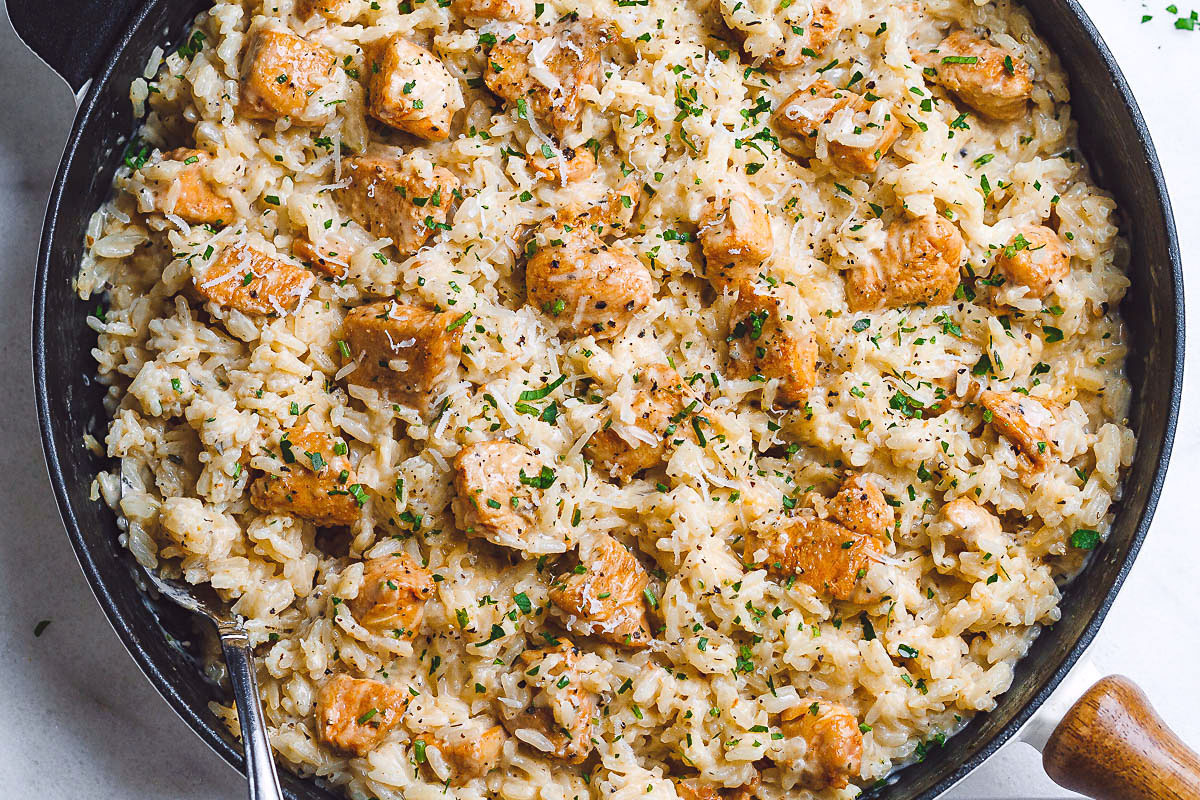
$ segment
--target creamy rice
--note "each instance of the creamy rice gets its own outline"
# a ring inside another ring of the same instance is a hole
[[[741,41],[721,20],[717,4],[591,0],[538,3],[543,25],[571,13],[608,22],[613,32],[596,88],[578,87],[584,110],[563,136],[490,93],[478,79],[489,67],[479,37],[509,35],[508,22],[470,27],[447,3],[344,0],[342,20],[297,18],[292,0],[219,2],[198,18],[187,49],[162,55],[131,88],[134,107],[150,112],[109,202],[92,217],[78,294],[106,307],[91,320],[111,424],[103,447],[121,470],[99,476],[95,492],[129,519],[125,543],[141,563],[215,586],[248,621],[273,745],[284,764],[360,798],[439,797],[451,767],[425,739],[454,722],[509,719],[531,701],[521,652],[564,634],[565,619],[548,600],[553,574],[603,534],[626,544],[648,572],[649,648],[633,649],[578,635],[580,685],[598,699],[589,759],[577,767],[546,753],[545,734],[528,727],[505,739],[500,768],[452,787],[462,798],[676,797],[675,777],[733,789],[761,777],[758,797],[848,797],[934,747],[973,714],[992,709],[1041,626],[1059,619],[1059,586],[1107,531],[1133,449],[1119,302],[1128,284],[1114,201],[1093,184],[1076,145],[1066,75],[1021,8],[1003,0],[847,0],[838,7],[839,32],[816,57],[784,69],[746,55],[769,31]],[[716,292],[705,279],[696,226],[706,202],[741,190],[767,208],[774,247],[759,272],[788,289],[788,311],[810,320],[818,352],[817,386],[791,408],[777,401],[781,379],[737,376],[726,359],[734,292]],[[595,203],[631,181],[644,189],[614,247],[637,258],[653,277],[654,296],[613,339],[559,334],[560,320],[525,302],[523,236],[563,208]],[[762,569],[744,548],[747,536],[804,511],[825,519],[839,481],[851,472],[871,475],[896,518],[846,600]],[[384,298],[465,314],[462,363],[424,404],[395,403],[351,380],[340,327],[347,309]],[[334,197],[347,180],[340,159],[386,141],[452,172],[461,185],[451,222],[408,257],[349,218]],[[553,471],[553,483],[539,490],[534,527],[557,542],[538,557],[471,538],[456,517],[452,462],[465,445],[494,438],[523,442]],[[894,221],[936,213],[953,221],[965,242],[964,288],[950,302],[851,312],[844,291],[846,268],[876,258]],[[904,130],[873,174],[845,174],[831,165],[824,133],[809,160],[780,147],[771,112],[817,77],[887,101]],[[436,53],[460,87],[465,102],[446,141],[411,138],[367,119],[364,48],[398,32]],[[314,273],[292,311],[259,315],[201,301],[197,267],[223,248],[245,242],[289,260],[296,242],[329,230],[350,244],[341,279]],[[252,481],[280,471],[280,434],[301,424],[347,442],[361,511],[340,540],[299,515],[264,512],[249,501]],[[702,401],[707,435],[673,441],[661,463],[623,483],[588,461],[585,444],[611,420],[637,437],[635,402],[643,369],[669,363]],[[294,119],[264,123],[239,112],[240,72],[249,33],[267,17],[335,53],[339,69]],[[1030,65],[1034,84],[1027,112],[1011,123],[988,121],[939,88],[913,59],[959,28],[984,35]],[[361,758],[332,747],[316,735],[317,690],[337,672],[404,688],[412,699],[400,724]],[[363,588],[364,562],[402,552],[428,567],[436,581],[415,639],[377,634],[347,610]],[[847,708],[862,730],[862,762],[849,787],[822,786],[803,777],[812,744],[782,733],[781,714],[814,698]],[[1072,267],[1043,299],[986,281],[996,257],[1023,226],[1052,221]],[[181,187],[156,175],[159,154],[184,145],[210,153],[205,173],[234,211],[224,225],[191,225],[171,212]],[[1034,468],[976,399],[977,389],[1020,390],[1051,411],[1052,455]],[[542,147],[596,148],[597,172],[562,188],[530,166]],[[759,15],[781,36],[814,13],[800,0],[784,13],[763,2],[738,9],[739,25]],[[961,497],[987,512],[978,524],[958,525],[942,508]],[[938,386],[959,402],[939,415],[925,412]],[[232,706],[215,709],[237,730]]]

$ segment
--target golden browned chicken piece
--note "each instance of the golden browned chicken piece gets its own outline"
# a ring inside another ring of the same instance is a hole
[[[208,178],[205,167],[213,158],[204,151],[186,148],[179,148],[163,154],[162,159],[145,171],[148,181],[155,189],[155,202],[157,210],[165,214],[175,214],[190,224],[216,224],[231,221],[235,213],[231,202],[216,191],[214,183]],[[180,188],[173,204],[170,198],[172,187],[177,184]]]
[[[445,227],[454,192],[460,185],[459,181],[450,171],[413,157],[404,157],[382,149],[377,149],[360,156],[343,159],[343,174],[351,180],[349,185],[336,191],[338,199],[346,212],[374,235],[391,239],[396,250],[404,257],[419,251],[435,230]]]
[[[543,465],[529,448],[511,441],[486,441],[469,445],[460,451],[453,461],[454,481],[457,497],[454,506],[458,526],[469,536],[478,536],[498,545],[526,551],[535,545],[527,535],[536,521],[539,492],[534,492],[541,479]]]
[[[936,214],[931,214],[912,221],[897,221],[889,227],[884,248],[876,262],[854,265],[846,278],[847,302],[851,310],[858,311],[891,308],[920,303],[935,305],[950,302],[960,281],[960,267],[965,246],[960,232],[952,222]]]
[[[749,783],[733,788],[714,785],[699,778],[675,779],[674,784],[680,800],[751,800],[761,782],[760,776],[756,771],[753,778]]]
[[[564,148],[552,157],[546,157],[541,151],[529,157],[529,166],[537,174],[544,179],[564,185],[585,180],[595,172],[597,165],[592,152],[586,148]]]
[[[245,243],[226,247],[207,268],[201,267],[194,279],[195,290],[204,300],[246,313],[283,315],[293,310],[300,300],[308,294],[315,282],[314,276],[302,267],[272,257]]]
[[[618,645],[635,648],[647,647],[650,640],[643,592],[648,584],[648,576],[636,558],[625,546],[607,534],[600,534],[580,547],[580,562],[583,572],[575,571],[560,577],[551,587],[549,598],[562,614],[564,623],[568,630],[586,636],[591,636]]]
[[[601,53],[609,38],[608,28],[594,19],[560,22],[551,29],[532,24],[501,40],[490,50],[483,80],[489,89],[521,112],[523,103],[527,114],[532,114],[549,125],[559,137],[575,124],[584,106],[582,87],[596,85],[600,75]],[[539,64],[544,65],[558,85],[548,86],[531,75],[531,69]]]
[[[721,788],[695,778],[674,780],[677,794],[681,800],[722,800]]]
[[[774,68],[781,69],[798,66],[821,54],[840,32],[839,16],[832,0],[804,0],[780,5],[768,12],[770,18],[764,18],[761,8],[738,0],[721,0],[719,10],[727,26],[741,41],[743,51],[752,59],[763,58]]]
[[[811,84],[792,93],[774,112],[774,120],[781,130],[803,142],[811,143],[816,138],[821,127],[829,124],[838,112],[845,108],[860,110],[865,107],[866,101],[857,93],[838,87],[824,79],[817,79]]]
[[[839,704],[810,697],[801,699],[800,704],[781,713],[781,731],[787,737],[799,737],[805,740],[807,748],[801,773],[804,787],[814,791],[843,788],[860,775],[863,742],[858,720],[847,708]]]
[[[337,674],[328,680],[318,691],[316,710],[317,735],[322,741],[339,750],[361,757],[374,750],[399,722],[407,709],[410,696],[408,692],[374,680],[352,678],[345,674]]]
[[[978,402],[984,409],[984,419],[992,425],[998,433],[1008,439],[1019,452],[1036,467],[1044,466],[1053,455],[1053,444],[1049,437],[1049,428],[1057,422],[1053,412],[1040,401],[1020,393],[988,390],[979,395]]]
[[[1068,275],[1070,271],[1070,256],[1057,233],[1050,228],[1040,225],[1032,225],[1024,228],[997,254],[996,264],[1008,282],[1026,286],[1030,296],[1040,298],[1047,294],[1054,283]]]
[[[513,22],[531,22],[534,16],[534,0],[452,0],[451,7],[454,13],[462,17],[474,20],[493,20]]]
[[[871,538],[830,521],[805,514],[784,520],[771,527],[751,532],[747,535],[743,558],[746,563],[759,565],[775,576],[794,576],[817,591],[840,600],[847,599],[868,568]]]
[[[731,196],[711,201],[702,209],[698,223],[698,233],[706,264],[706,277],[718,291],[735,289],[753,282],[766,259],[770,257],[773,249],[773,239],[768,212],[755,200],[743,192],[736,192]]]
[[[835,3],[830,0],[811,0],[811,18],[802,28],[804,32],[800,36],[803,42],[791,43],[784,53],[777,52],[771,59],[773,64],[779,67],[789,67],[804,63],[813,56],[803,50],[810,50],[820,56],[829,44],[837,38],[841,28]],[[801,45],[797,53],[797,44]]]
[[[584,453],[599,466],[605,467],[614,478],[626,482],[639,472],[661,463],[669,449],[669,443],[677,439],[693,438],[690,419],[684,419],[684,410],[696,399],[673,369],[665,365],[653,365],[643,370],[637,378],[635,396],[631,402],[638,432],[627,432],[624,424],[612,420],[593,435]]]
[[[895,521],[894,510],[887,502],[883,493],[869,477],[860,473],[853,473],[844,479],[830,506],[830,514],[833,519],[852,531],[884,541],[888,538],[888,533]]]
[[[749,286],[741,289],[730,319],[729,369],[733,377],[778,379],[777,399],[784,405],[802,404],[816,383],[818,347],[806,314],[802,318],[790,312],[776,293],[757,287]]]
[[[345,22],[353,18],[356,7],[354,0],[297,0],[295,8],[297,17],[302,20],[306,20],[318,13],[328,19],[340,22]]]
[[[597,711],[597,696],[583,686],[578,663],[583,653],[569,641],[560,637],[557,645],[541,649],[523,651],[518,660],[524,679],[533,689],[530,705],[515,716],[502,720],[505,726],[515,737],[519,730],[527,728],[542,734],[550,744],[549,754],[573,764],[579,764],[586,760],[593,748],[592,736],[593,716]]]
[[[751,781],[735,788],[725,790],[722,796],[727,800],[754,800],[761,784],[761,775],[756,771]]]
[[[348,263],[353,254],[342,244],[331,237],[324,240],[319,244],[306,239],[296,239],[292,245],[293,255],[308,267],[331,277],[340,279],[346,277],[348,269]]]
[[[969,106],[984,116],[1002,121],[1019,119],[1025,112],[1033,87],[1029,65],[1019,55],[992,44],[965,31],[957,31],[949,36],[932,52],[915,56],[914,60],[925,69],[925,74],[934,82],[948,89]]]
[[[554,226],[538,234],[535,241],[537,249],[527,260],[526,272],[527,302],[553,319],[563,333],[576,336],[592,335],[601,340],[620,335],[633,317],[650,303],[656,287],[649,271],[638,259],[621,249],[611,248],[589,228]]]
[[[1002,521],[989,511],[966,497],[957,497],[941,507],[942,522],[934,524],[940,529],[941,536],[957,540],[971,550],[982,554],[1003,552],[1008,546],[1011,540],[1010,535],[1004,532]]]
[[[416,637],[422,619],[425,602],[432,596],[435,588],[432,573],[406,554],[393,555],[366,561],[362,585],[356,598],[349,601],[348,606],[355,619],[364,627],[409,641]]]
[[[420,307],[385,301],[355,308],[348,313],[342,325],[350,357],[358,362],[357,368],[346,377],[349,382],[378,390],[387,400],[428,408],[457,370],[461,355],[462,316],[455,312],[436,313]]]
[[[499,766],[504,744],[508,737],[501,725],[480,724],[475,720],[465,723],[447,726],[423,737],[427,746],[436,748],[440,753],[453,773],[450,780],[453,785],[460,785],[473,779],[482,777]]]
[[[273,29],[260,29],[252,35],[242,64],[240,111],[247,118],[272,120],[299,115],[307,107],[310,97],[335,77],[337,64],[336,56],[325,47],[312,43],[288,31]]]
[[[823,128],[829,141],[829,152],[835,165],[852,174],[872,174],[899,137],[902,130],[899,120],[885,101],[868,102],[863,96],[846,89],[840,89],[821,78],[808,87],[797,91],[787,98],[775,113],[774,119],[779,128],[797,139],[802,153],[811,158],[815,153],[815,139]],[[877,103],[884,103],[877,114],[874,109]]]
[[[574,228],[590,228],[594,231],[608,234],[628,227],[638,207],[641,197],[641,190],[635,182],[628,182],[617,189],[608,191],[602,201],[584,206],[577,202],[569,201],[557,212],[554,219],[556,223]]]
[[[426,49],[407,40],[400,34],[395,34],[372,49],[368,59],[368,112],[376,119],[396,129],[430,140],[443,140],[449,136],[452,117],[465,106],[460,86],[439,59]]]
[[[297,427],[282,434],[279,446],[284,476],[263,475],[251,484],[251,504],[265,512],[288,514],[310,521],[319,526],[349,526],[360,518],[360,506],[349,488],[355,485],[355,474],[346,455],[345,445],[326,434]]]

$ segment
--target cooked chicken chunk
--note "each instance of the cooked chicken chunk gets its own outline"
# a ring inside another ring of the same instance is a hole
[[[614,418],[593,435],[584,453],[598,465],[607,468],[611,475],[621,481],[628,481],[637,473],[661,463],[668,451],[670,442],[689,436],[690,422],[677,418],[695,399],[674,370],[664,365],[655,365],[645,369],[637,376],[636,393],[630,405],[636,420],[629,425]],[[629,431],[631,424],[637,430]]]
[[[556,150],[551,158],[540,152],[529,157],[529,166],[533,171],[544,179],[564,185],[585,180],[595,172],[597,165],[592,152],[586,148],[563,148],[560,152]]]
[[[698,223],[698,233],[706,264],[707,278],[718,291],[735,289],[753,282],[765,260],[770,257],[773,249],[773,239],[768,212],[755,200],[743,192],[737,192],[731,196],[709,202],[702,211]]]
[[[739,378],[763,377],[769,380],[778,379],[777,399],[784,405],[802,404],[816,382],[818,347],[811,328],[811,320],[794,314],[787,309],[777,294],[753,286],[743,287],[734,305],[730,321],[729,368],[732,375]]]
[[[352,309],[342,323],[351,358],[358,361],[357,368],[346,377],[349,382],[378,390],[389,401],[428,407],[434,402],[435,396],[453,376],[458,367],[461,354],[461,315],[455,312],[436,313],[420,307],[390,302],[381,302]]]
[[[804,787],[814,791],[843,788],[860,775],[863,742],[858,719],[842,705],[809,697],[802,699],[798,705],[781,713],[781,730],[786,737],[801,737],[807,746],[801,773]]]
[[[520,740],[522,729],[529,729],[541,734],[550,744],[549,754],[575,764],[585,762],[592,749],[592,718],[597,710],[597,696],[582,685],[578,662],[582,654],[572,643],[560,637],[558,645],[542,649],[524,651],[519,658],[522,675],[533,691],[530,706],[512,718],[503,719],[505,727]]]
[[[950,302],[960,281],[960,268],[965,246],[960,232],[952,222],[938,215],[932,214],[910,221],[897,221],[889,227],[883,252],[875,262],[854,265],[846,279],[847,304],[856,311],[891,308],[920,303],[935,305]]]
[[[785,67],[801,64],[814,56],[804,52],[805,48],[821,56],[825,49],[838,35],[841,29],[837,8],[833,0],[810,0],[811,14],[804,25],[802,34],[796,34],[804,42],[789,42],[785,52],[777,52],[770,58],[776,66]],[[796,44],[800,44],[800,53],[796,52]]]
[[[531,22],[534,16],[534,0],[452,0],[451,7],[455,14],[468,19],[477,20],[492,20],[514,22]]]
[[[819,592],[840,600],[847,599],[869,566],[870,537],[848,529],[833,522],[808,515],[801,515],[781,522],[772,527],[754,531],[747,535],[743,558],[746,563],[760,565],[775,576],[793,576]]]
[[[352,614],[363,627],[386,633],[394,638],[412,640],[417,634],[423,615],[425,602],[432,596],[434,589],[432,573],[405,554],[367,560],[358,596],[347,603]]]
[[[1056,421],[1054,413],[1038,400],[1020,393],[988,390],[981,393],[977,402],[984,408],[984,418],[1022,454],[1034,465],[1040,467],[1049,461],[1053,451],[1053,444],[1049,437],[1050,428]]]
[[[638,259],[623,250],[609,247],[591,229],[554,227],[537,235],[535,253],[527,259],[526,278],[528,303],[554,319],[563,333],[578,336],[592,335],[602,340],[619,336],[633,317],[650,303],[656,287],[649,271]]]
[[[601,53],[609,37],[608,28],[594,20],[577,20],[560,23],[549,29],[534,25],[526,26],[512,37],[505,37],[490,50],[483,79],[490,90],[513,106],[520,108],[520,101],[524,100],[530,112],[549,125],[560,137],[575,124],[584,106],[583,88],[596,85],[600,75]],[[533,77],[531,70],[541,63],[559,85],[552,87]]]
[[[1000,519],[984,508],[966,497],[958,497],[942,506],[941,512],[945,525],[934,523],[943,529],[941,535],[958,539],[968,548],[979,553],[1002,553],[1011,545],[1011,538],[1004,531]]]
[[[526,446],[510,441],[489,441],[476,443],[461,449],[453,463],[455,488],[458,496],[454,506],[458,525],[469,536],[478,536],[498,545],[528,552],[563,552],[566,548],[565,541],[546,549],[546,544],[532,527],[536,523],[539,492],[535,491],[542,481],[543,465]]]
[[[1050,228],[1040,225],[1031,225],[1021,230],[1008,245],[998,252],[995,263],[1009,282],[1028,287],[1028,294],[1033,297],[1044,298],[1054,283],[1068,275],[1070,271],[1070,256],[1057,233]]]
[[[761,775],[756,771],[751,781],[740,786],[730,789],[726,789],[723,793],[724,800],[753,800],[757,796],[758,790],[761,784]]]
[[[829,124],[838,113],[844,109],[861,110],[866,102],[861,96],[847,89],[842,89],[823,79],[818,79],[810,85],[793,92],[775,111],[774,118],[778,128],[804,142],[810,142],[816,139],[821,128]]]
[[[332,239],[326,239],[319,243],[314,242],[307,239],[297,239],[292,244],[293,255],[307,266],[330,277],[341,279],[346,277],[348,269],[348,263],[353,254],[341,243]]]
[[[862,96],[846,89],[840,89],[822,78],[810,86],[793,93],[779,108],[774,117],[778,127],[795,138],[802,154],[810,158],[815,155],[818,135],[824,131],[833,163],[845,171],[854,174],[872,174],[899,136],[902,128],[889,102],[882,100],[868,101]]]
[[[407,708],[410,696],[407,692],[377,681],[368,679],[356,679],[344,674],[337,674],[328,680],[318,691],[316,710],[317,735],[324,742],[339,750],[361,757],[375,749],[402,718]]]
[[[1025,112],[1033,90],[1030,67],[1020,56],[964,31],[957,31],[949,36],[932,52],[916,56],[914,60],[923,67],[931,80],[952,92],[968,105],[984,116],[1003,121],[1019,119]]]
[[[269,314],[284,314],[291,311],[308,294],[315,282],[314,276],[302,267],[274,258],[245,243],[226,247],[212,263],[199,269],[194,281],[196,291],[204,300],[246,313]]]
[[[643,593],[648,583],[648,576],[634,555],[613,537],[603,533],[581,546],[580,559],[584,572],[572,572],[559,578],[551,588],[549,598],[562,614],[566,628],[581,635],[592,636],[611,643],[636,648],[646,647],[650,641]]]
[[[291,32],[274,29],[261,29],[252,35],[242,65],[241,94],[239,109],[244,116],[257,119],[274,119],[297,116],[305,110],[311,96],[330,81],[336,73],[336,56],[323,46],[311,43]]]
[[[846,477],[831,504],[830,513],[835,520],[852,531],[881,540],[886,540],[895,520],[894,510],[888,503],[883,493],[869,477],[859,472]]]
[[[641,197],[641,190],[636,183],[628,182],[617,189],[608,191],[602,201],[585,206],[575,202],[568,201],[556,214],[555,221],[573,228],[589,228],[596,232],[611,233],[628,227],[638,207]]]
[[[282,435],[279,444],[284,473],[281,477],[270,474],[261,476],[251,484],[251,503],[258,509],[271,513],[289,514],[310,521],[319,526],[342,526],[354,524],[361,515],[359,504],[349,490],[355,483],[355,474],[347,457],[345,444],[324,433],[294,427]]]
[[[753,59],[762,58],[778,69],[794,67],[822,54],[824,50],[837,36],[840,30],[839,16],[832,0],[799,0],[789,4],[751,3],[742,0],[720,0],[719,11],[727,26],[741,40],[743,51]]]
[[[677,794],[681,800],[723,800],[720,788],[709,783],[693,778],[680,780],[674,780]]]
[[[361,156],[350,157],[343,160],[343,174],[350,179],[350,185],[337,190],[337,197],[347,213],[374,235],[391,239],[396,250],[405,257],[418,251],[436,229],[445,225],[454,193],[460,186],[458,179],[449,171],[414,156],[394,157],[386,150],[377,150]]]
[[[508,738],[503,727],[499,725],[486,726],[473,720],[467,723],[446,726],[433,734],[423,736],[426,745],[437,749],[453,773],[450,780],[453,785],[460,785],[473,779],[482,777],[499,766],[505,742]]]
[[[353,18],[360,5],[354,0],[297,0],[295,9],[297,17],[302,20],[308,20],[315,14],[319,13],[325,18],[340,22],[346,22]]]
[[[762,783],[762,777],[755,771],[754,778],[748,783],[744,783],[740,786],[732,789],[726,789],[724,795],[726,800],[754,800],[758,794],[758,788]]]
[[[465,106],[460,86],[440,60],[426,49],[410,42],[400,34],[394,34],[371,51],[368,73],[368,111],[374,118],[396,129],[430,140],[442,140],[448,137],[453,116]]]
[[[155,187],[155,200],[157,209],[163,214],[175,214],[190,224],[216,224],[233,220],[235,213],[232,203],[216,191],[215,186],[206,174],[206,165],[212,157],[204,151],[185,148],[179,148],[163,154],[161,161],[144,170],[149,183]],[[172,191],[177,184],[178,193]]]
[[[732,788],[714,785],[699,778],[674,779],[677,794],[681,800],[751,800],[761,782],[761,778],[756,771],[752,781],[739,787]]]

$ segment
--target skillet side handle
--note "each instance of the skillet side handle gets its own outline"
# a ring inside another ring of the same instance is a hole
[[[123,35],[133,11],[143,4],[143,0],[10,0],[4,0],[10,21],[21,40],[70,85],[76,95],[97,72]]]
[[[1184,744],[1161,720],[1140,688],[1124,676],[1109,676],[1096,683],[1069,710],[1051,735],[1043,751],[1043,765],[1047,774],[1061,786],[1099,800],[1200,800],[1200,756]]]

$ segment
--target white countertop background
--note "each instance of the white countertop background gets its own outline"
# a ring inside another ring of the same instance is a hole
[[[84,580],[62,528],[46,474],[35,420],[29,340],[33,271],[44,206],[75,107],[69,89],[18,42],[5,16],[0,22],[0,212],[0,370],[7,389],[0,417],[0,521],[0,786],[5,796],[61,800],[85,798],[202,800],[244,797],[243,782],[178,719],[138,670],[107,623]],[[1150,535],[1090,654],[1101,673],[1127,673],[1144,687],[1167,722],[1195,748],[1200,748],[1200,640],[1195,621],[1199,534],[1190,527],[1200,516],[1200,407],[1195,404],[1200,339],[1191,336],[1182,415],[1171,469]],[[1150,8],[1138,0],[1083,0],[1123,67],[1146,115],[1164,165],[1178,221],[1188,279],[1200,268],[1200,177],[1200,104],[1196,87],[1200,69],[1200,32],[1176,30],[1162,0]],[[956,800],[1071,797],[1042,775],[1038,753],[1019,742],[1005,748],[947,796]],[[1200,330],[1200,283],[1192,283],[1188,306],[1194,330]],[[36,623],[51,620],[40,637],[33,636]]]

